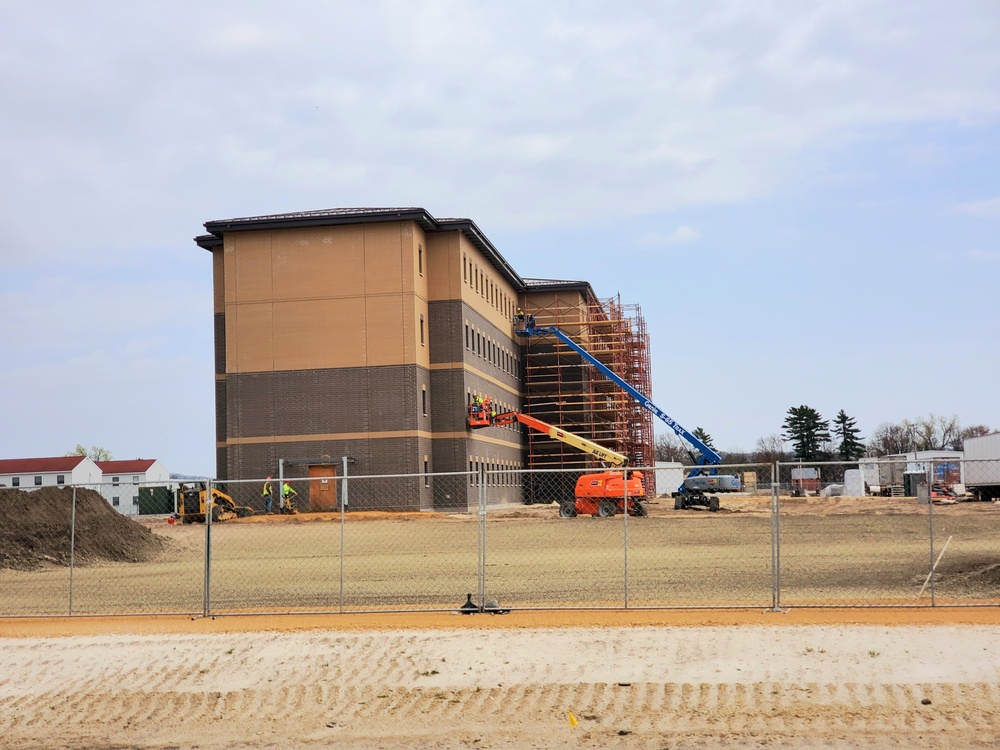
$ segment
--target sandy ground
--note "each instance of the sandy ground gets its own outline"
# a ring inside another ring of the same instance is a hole
[[[467,616],[446,614],[192,618],[181,617],[29,619],[0,621],[0,748],[160,748],[361,748],[631,748],[996,747],[1000,738],[1000,612],[994,608],[920,610],[878,610],[538,612]]]

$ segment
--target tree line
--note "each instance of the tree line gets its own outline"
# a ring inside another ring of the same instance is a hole
[[[805,404],[787,409],[781,432],[757,438],[755,451],[719,451],[712,442],[712,436],[700,427],[692,431],[696,437],[721,455],[726,463],[770,463],[795,460],[820,461],[854,461],[863,457],[874,457],[926,450],[962,450],[965,439],[989,434],[993,431],[984,424],[962,427],[957,416],[947,417],[932,414],[898,423],[884,422],[878,426],[867,440],[862,436],[856,420],[841,409],[831,421],[823,418],[819,411]],[[655,444],[656,461],[671,461],[689,465],[696,463],[698,454],[686,443],[672,433],[657,436]]]

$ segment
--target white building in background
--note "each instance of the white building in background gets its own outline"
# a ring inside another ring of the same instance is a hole
[[[170,481],[169,471],[156,459],[136,459],[134,460],[121,460],[99,461],[95,463],[103,474],[99,491],[114,509],[125,515],[138,515],[140,487],[144,485],[167,485]]]
[[[17,459],[0,459],[0,486],[25,490],[30,490],[42,487],[87,484],[95,484],[102,481],[102,472],[95,462],[85,456],[70,456]]]
[[[0,459],[0,487],[12,488],[29,491],[46,487],[87,486],[98,491],[113,508],[124,515],[139,515],[140,487],[145,486],[172,486],[169,472],[158,459],[115,460],[95,462],[88,457],[76,455],[72,456],[17,459]]]
[[[685,474],[683,465],[678,462],[672,462],[656,461],[654,469],[655,471],[655,485],[658,496],[665,496],[669,497],[672,492],[676,492],[685,479]]]

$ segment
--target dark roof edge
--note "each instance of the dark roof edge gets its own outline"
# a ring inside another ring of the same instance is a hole
[[[245,231],[263,229],[278,229],[308,226],[325,226],[412,220],[428,232],[455,230],[462,231],[500,273],[520,292],[525,292],[525,285],[522,279],[473,221],[469,219],[437,219],[420,207],[405,208],[369,209],[335,209],[217,220],[207,222],[203,225],[212,234],[195,237],[195,242],[204,249],[211,251],[222,246],[224,233],[228,231]]]
[[[513,285],[518,291],[523,293],[526,289],[525,282],[503,257],[491,242],[471,219],[444,219],[436,222],[441,229],[457,229],[463,232],[469,239]]]
[[[194,241],[202,248],[210,251],[223,245],[223,241],[222,237],[214,235],[200,235],[194,238]]]
[[[535,293],[543,293],[573,290],[581,291],[588,294],[596,300],[598,298],[592,286],[589,282],[581,280],[555,280],[527,279],[525,292],[528,294]]]

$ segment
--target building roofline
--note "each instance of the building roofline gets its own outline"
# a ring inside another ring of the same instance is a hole
[[[460,230],[469,240],[506,279],[520,292],[525,292],[525,283],[474,222],[466,218],[437,219],[422,207],[403,207],[399,208],[340,208],[208,221],[204,225],[209,234],[194,238],[195,242],[204,249],[211,251],[221,247],[226,232],[321,226],[343,225],[412,220],[428,233]]]
[[[597,296],[589,282],[582,280],[566,280],[544,279],[526,278],[524,280],[526,293],[543,293],[565,291],[580,291],[586,296],[590,297],[596,300]]]

